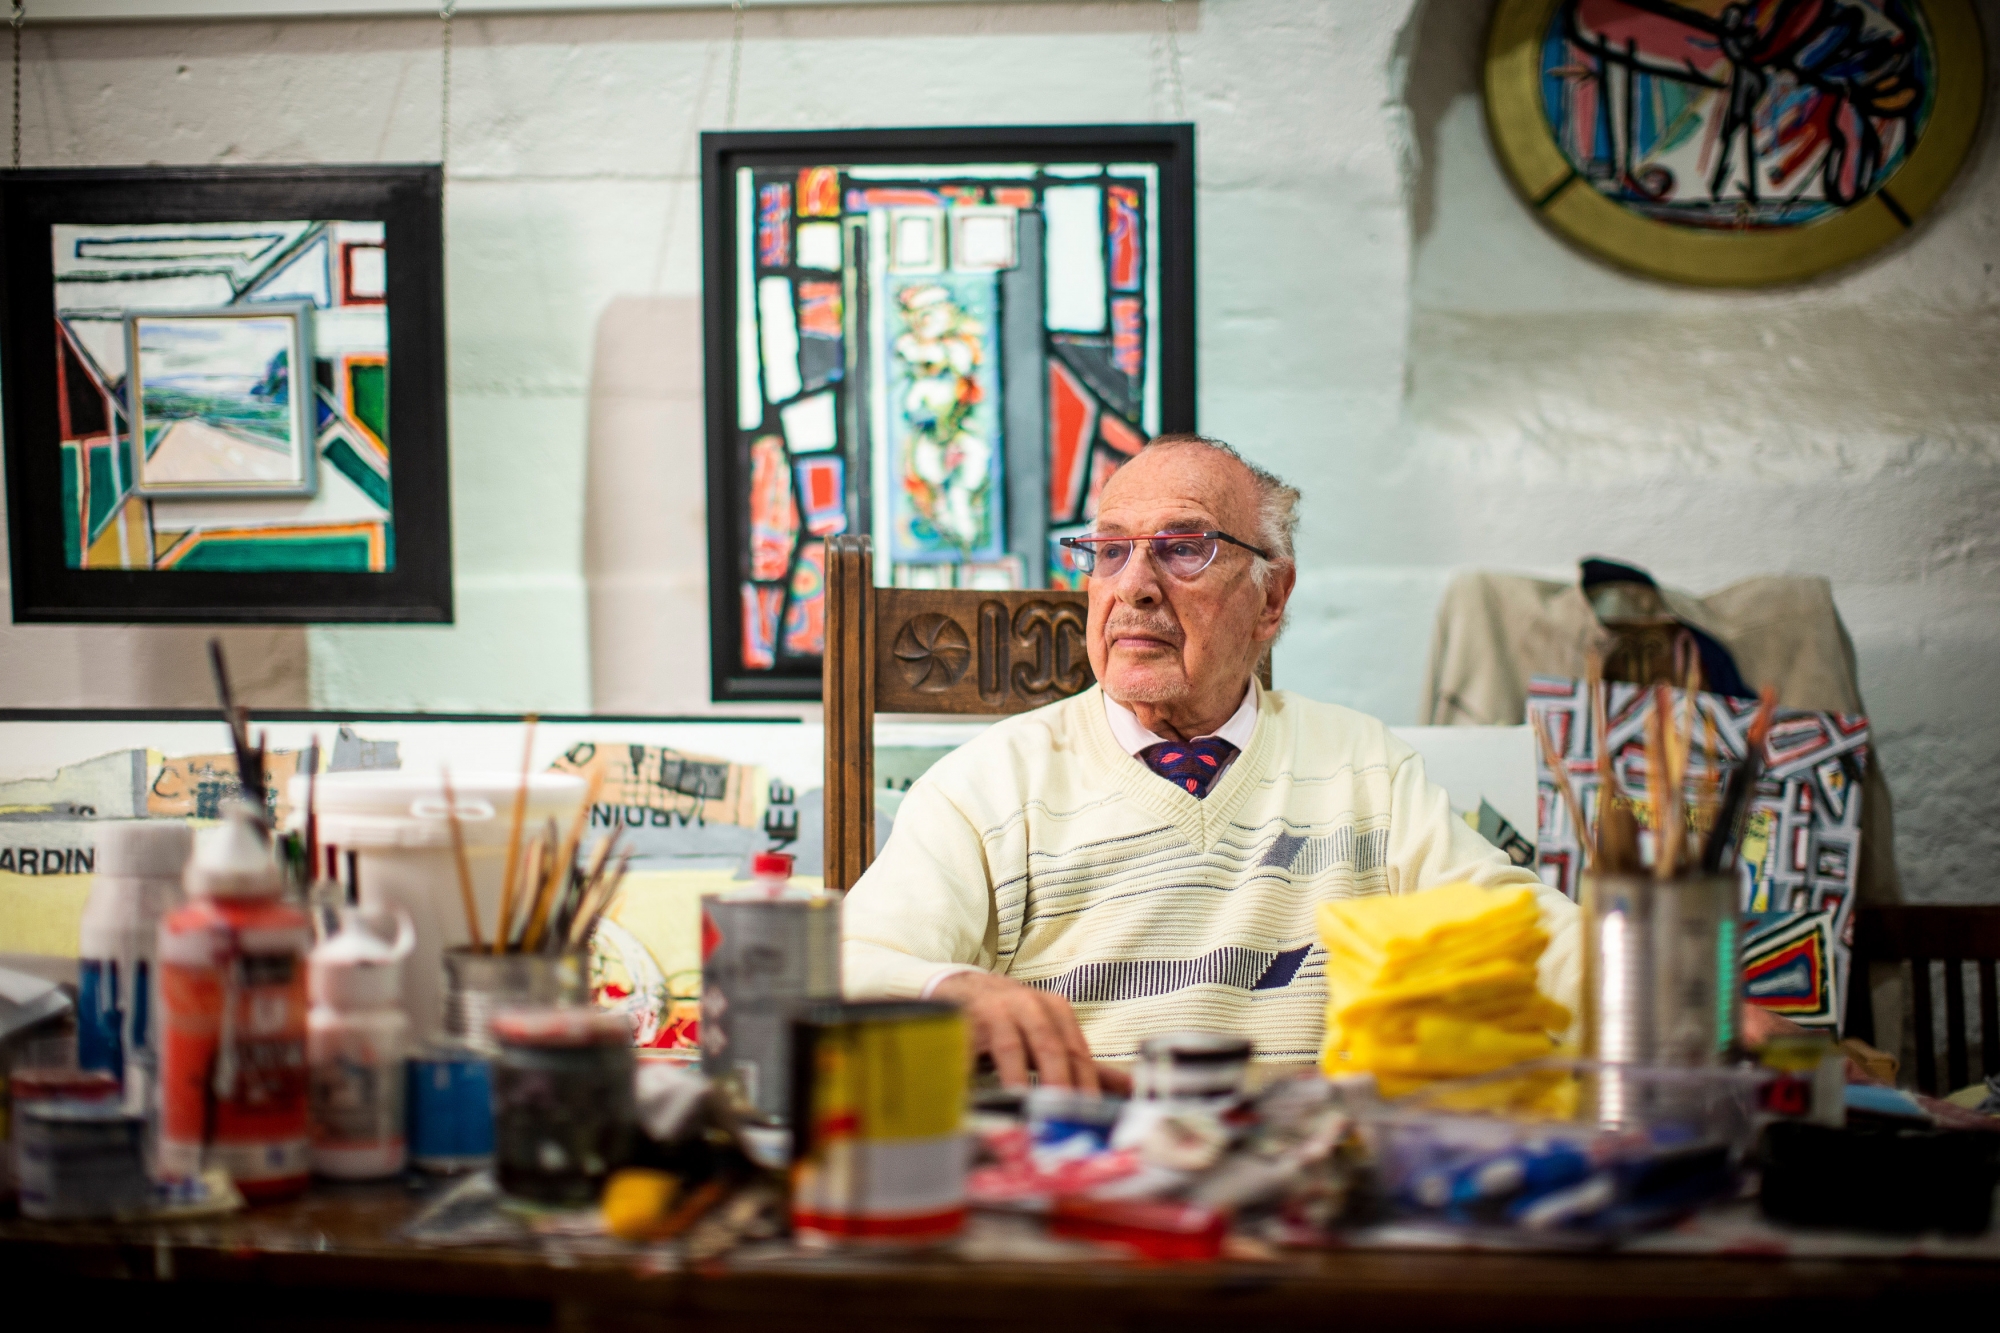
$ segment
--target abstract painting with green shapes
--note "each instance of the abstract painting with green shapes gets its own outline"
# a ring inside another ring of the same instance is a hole
[[[47,498],[63,507],[66,564],[71,568],[288,572],[387,572],[395,568],[389,411],[386,234],[382,222],[300,221],[189,224],[55,224],[53,228],[61,492]]]

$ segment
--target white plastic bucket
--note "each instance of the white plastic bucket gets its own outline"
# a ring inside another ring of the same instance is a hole
[[[316,791],[319,842],[356,854],[361,905],[406,911],[415,927],[415,946],[404,964],[403,996],[416,1038],[428,1042],[443,1033],[444,950],[469,944],[442,783],[438,776],[396,771],[366,771],[319,775]],[[519,774],[470,771],[452,776],[453,791],[484,942],[492,944]],[[553,819],[565,835],[585,792],[585,780],[567,774],[531,774],[522,835],[523,847]],[[290,794],[295,808],[304,809],[305,778],[294,777]]]

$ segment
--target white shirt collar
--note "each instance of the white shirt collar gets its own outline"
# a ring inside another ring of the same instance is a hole
[[[1116,740],[1127,753],[1136,757],[1149,746],[1170,740],[1150,732],[1140,723],[1132,711],[1101,690],[1107,721]],[[1212,734],[1231,743],[1240,752],[1247,749],[1255,728],[1259,706],[1260,687],[1254,676],[1239,706],[1226,722]]]

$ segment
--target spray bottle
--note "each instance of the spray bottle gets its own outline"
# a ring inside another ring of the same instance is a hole
[[[400,910],[345,908],[338,912],[339,928],[314,948],[310,960],[311,1010],[307,1024],[311,1090],[312,1168],[319,1175],[340,1179],[374,1179],[398,1174],[406,1164],[405,1084],[411,1025],[401,1008],[401,964],[415,946],[412,918]]]
[[[288,1197],[303,1190],[309,1178],[306,957],[314,937],[307,913],[284,899],[285,877],[250,805],[232,800],[221,824],[200,831],[183,881],[190,900],[161,921],[158,949],[162,1036],[160,1172],[170,1178],[192,1178],[209,1166],[223,1166],[250,1201]]]

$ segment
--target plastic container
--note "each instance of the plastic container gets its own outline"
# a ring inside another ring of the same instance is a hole
[[[223,824],[200,831],[184,882],[190,901],[163,919],[158,942],[162,1030],[159,1170],[168,1177],[193,1178],[208,1166],[222,1166],[250,1201],[288,1197],[305,1189],[309,1177],[306,956],[314,937],[307,913],[283,899],[284,878],[265,838],[241,803],[230,803]]]
[[[496,1015],[492,1029],[501,1046],[493,1068],[496,1174],[501,1189],[511,1196],[544,1204],[575,1205],[595,1203],[609,1174],[626,1164],[638,1140],[634,1058],[628,1023],[620,1016],[593,1008],[513,1009]]]
[[[414,925],[414,946],[403,966],[403,996],[416,1040],[428,1042],[445,1035],[443,957],[447,949],[469,944],[441,777],[405,771],[365,771],[319,775],[315,790],[321,843],[356,853],[360,906],[406,911]],[[520,782],[518,773],[471,772],[452,774],[453,794],[482,931],[489,942],[497,916],[514,801]],[[529,778],[523,840],[554,818],[565,829],[584,795],[585,780],[562,774],[535,774]],[[303,810],[305,779],[293,778],[292,802]]]
[[[400,965],[414,943],[409,917],[349,908],[339,914],[340,929],[313,949],[309,964],[312,1007],[308,1019],[308,1056],[311,1084],[311,1163],[316,1174],[337,1179],[376,1179],[400,1173],[406,1163],[405,1112],[406,1071],[410,1024],[400,1008]]]
[[[94,876],[80,924],[77,1053],[80,1067],[107,1070],[125,1084],[127,1109],[137,1111],[147,1107],[157,1070],[156,1034],[151,1013],[156,948],[161,918],[182,904],[182,878],[193,845],[192,828],[178,821],[139,820],[107,824],[98,831]]]
[[[1553,1060],[1512,1067],[1478,1078],[1444,1081],[1396,1101],[1357,1106],[1358,1121],[1374,1158],[1374,1176],[1383,1209],[1395,1215],[1504,1239],[1528,1231],[1552,1243],[1599,1244],[1675,1220],[1706,1201],[1731,1192],[1756,1137],[1761,1092],[1772,1076],[1760,1070],[1664,1068]],[[1502,1100],[1493,1091],[1524,1080],[1574,1080],[1575,1116],[1535,1118],[1458,1109]],[[1617,1129],[1597,1125],[1598,1081],[1615,1075],[1628,1098],[1629,1115]]]

